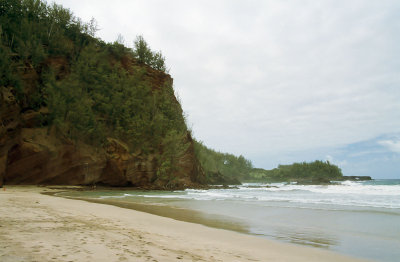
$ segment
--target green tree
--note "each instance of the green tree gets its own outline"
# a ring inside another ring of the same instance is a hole
[[[139,63],[150,65],[152,64],[153,58],[153,54],[150,48],[147,43],[144,39],[142,35],[138,35],[140,36],[137,36],[135,41],[134,42],[134,54],[137,59]]]
[[[163,72],[167,72],[167,70],[165,62],[165,58],[162,54],[161,51],[155,52],[153,52],[150,48],[148,44],[144,39],[142,35],[139,35],[134,42],[134,48],[133,53],[138,62],[142,64],[145,64],[155,69]]]

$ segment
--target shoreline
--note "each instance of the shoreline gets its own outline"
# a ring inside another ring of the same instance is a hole
[[[43,194],[55,193],[63,190],[44,187],[28,186],[8,186],[5,191],[0,191],[0,261],[146,261],[304,261],[367,261],[319,249],[283,243],[227,230],[208,227],[200,224],[186,222],[107,204],[95,203],[62,197],[56,197]]]
[[[179,221],[203,225],[211,228],[227,230],[254,236],[257,234],[251,234],[248,226],[238,221],[232,221],[216,215],[208,216],[199,211],[183,208],[179,208],[166,205],[158,205],[128,201],[105,199],[99,199],[80,197],[75,197],[61,194],[67,194],[69,193],[64,191],[46,194],[56,197],[64,198],[68,199],[85,201],[91,203],[110,205],[135,211],[142,212]]]

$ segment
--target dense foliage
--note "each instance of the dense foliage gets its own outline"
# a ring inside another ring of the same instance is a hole
[[[278,182],[282,182],[284,181],[288,182],[295,181],[302,183],[328,183],[333,180],[342,180],[343,175],[339,167],[330,163],[329,161],[324,162],[319,160],[309,163],[304,162],[302,163],[295,163],[291,165],[280,165],[276,168],[271,170],[257,169],[253,169],[250,173],[248,179],[256,181]]]
[[[56,128],[60,135],[72,140],[81,140],[93,145],[103,145],[109,136],[117,138],[127,143],[131,152],[158,152],[159,176],[169,176],[174,170],[177,159],[187,148],[185,141],[187,134],[187,129],[180,104],[175,98],[171,78],[166,73],[165,59],[160,52],[153,52],[141,35],[137,37],[134,49],[130,49],[118,42],[106,43],[94,37],[97,27],[93,19],[88,23],[83,22],[66,9],[56,4],[48,5],[40,0],[0,0],[0,88],[8,88],[17,98],[21,111],[49,112],[41,114],[40,127]]]
[[[208,148],[200,142],[195,142],[195,151],[198,158],[206,174],[209,181],[213,180],[215,176],[221,176],[221,175],[227,179],[227,181],[242,180],[248,176],[253,167],[251,162],[240,155],[239,157],[231,154],[218,152]]]

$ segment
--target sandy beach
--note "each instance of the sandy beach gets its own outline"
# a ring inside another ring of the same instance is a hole
[[[282,243],[226,230],[212,228],[197,224],[179,221],[138,211],[107,205],[40,194],[43,192],[56,192],[57,190],[44,187],[24,186],[8,186],[6,190],[0,189],[0,261],[6,262],[25,261],[362,261],[324,250]]]

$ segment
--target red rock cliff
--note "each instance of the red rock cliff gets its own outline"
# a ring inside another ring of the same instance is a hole
[[[204,180],[204,173],[195,156],[193,141],[189,133],[183,139],[183,143],[187,145],[185,152],[177,159],[178,167],[172,175],[173,179],[167,181],[159,178],[158,172],[160,165],[159,156],[160,152],[146,153],[139,152],[131,153],[124,142],[110,137],[102,147],[96,147],[77,141],[73,141],[57,134],[55,127],[39,127],[38,119],[48,113],[46,107],[36,111],[29,110],[24,112],[16,102],[12,88],[0,87],[0,184],[50,184],[83,185],[101,184],[112,186],[132,186],[153,189],[171,189],[193,187],[199,186]],[[149,75],[159,82],[165,80],[165,74],[161,75]]]

